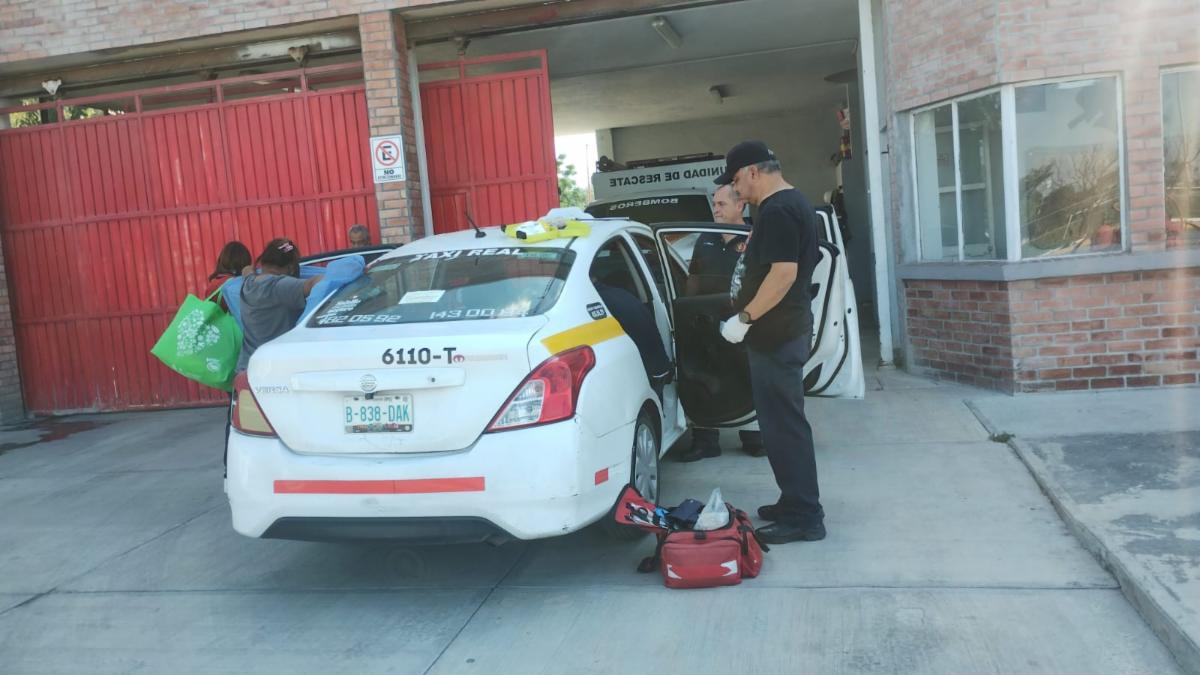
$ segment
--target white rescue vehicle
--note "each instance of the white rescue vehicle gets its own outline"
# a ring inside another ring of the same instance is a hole
[[[597,171],[592,177],[592,187],[595,200],[586,207],[588,212],[598,218],[614,217],[625,218],[648,224],[664,222],[707,222],[713,220],[711,201],[715,186],[713,180],[724,172],[725,162],[723,158],[712,155],[690,155],[679,157],[661,158],[630,163],[614,170]]]

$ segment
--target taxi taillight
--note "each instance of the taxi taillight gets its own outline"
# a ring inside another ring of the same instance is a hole
[[[234,383],[232,410],[232,427],[242,433],[256,436],[273,437],[277,435],[258,403],[249,384],[247,373],[244,371],[236,375]]]
[[[589,346],[583,346],[550,357],[531,372],[507,400],[487,428],[489,432],[513,430],[565,420],[574,416],[583,379],[596,364],[594,351]]]

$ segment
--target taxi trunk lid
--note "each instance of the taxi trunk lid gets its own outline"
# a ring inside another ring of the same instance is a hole
[[[547,322],[543,316],[520,318],[390,326],[301,329],[261,348],[252,358],[247,375],[260,406],[283,442],[295,452],[316,454],[430,453],[467,449],[477,440],[513,391],[531,371],[527,347],[532,336]]]

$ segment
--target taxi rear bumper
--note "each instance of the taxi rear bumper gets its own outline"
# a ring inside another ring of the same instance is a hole
[[[295,453],[279,440],[230,432],[226,486],[235,530],[246,536],[312,540],[401,538],[419,542],[496,541],[506,538],[533,539],[570,533],[598,520],[609,511],[629,477],[634,423],[627,424],[599,437],[577,418],[557,423],[506,432],[482,434],[470,447],[461,451],[388,455],[320,455]]]

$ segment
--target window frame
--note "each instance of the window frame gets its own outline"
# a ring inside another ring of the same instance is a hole
[[[1067,259],[1126,254],[1130,251],[1127,173],[1127,148],[1123,78],[1120,72],[1102,72],[1032,80],[995,86],[914,108],[907,112],[910,162],[909,184],[912,190],[916,264],[990,264],[1042,260]],[[1022,258],[1022,218],[1020,206],[1019,146],[1016,117],[1016,89],[1021,88],[1103,79],[1114,81],[1116,95],[1118,187],[1120,206],[1119,216],[1121,243],[1120,250],[1068,254]],[[958,122],[959,104],[999,93],[1001,109],[1001,140],[1003,171],[1001,176],[1005,210],[1003,222],[1007,253],[1005,258],[966,258],[962,213],[962,184]],[[957,225],[957,258],[926,259],[922,240],[917,159],[916,116],[948,105],[951,107]],[[1163,75],[1170,70],[1200,69],[1198,64],[1177,69],[1163,69]]]
[[[651,290],[653,286],[648,281],[638,259],[641,257],[632,244],[622,233],[618,233],[605,241],[602,245],[598,247],[588,267],[589,275],[596,262],[600,253],[614,243],[619,251],[624,262],[623,268],[628,271],[635,286],[635,295],[641,303],[653,307],[654,295]]]
[[[1182,73],[1194,73],[1200,78],[1200,62],[1161,68],[1159,74],[1159,83],[1160,127],[1162,139],[1162,165],[1163,193],[1164,199],[1163,203],[1164,215],[1169,223],[1169,217],[1167,213],[1167,208],[1169,200],[1167,193],[1168,188],[1167,181],[1167,168],[1166,126],[1165,85],[1167,76]],[[1186,247],[1186,242],[1179,245]]]
[[[665,303],[667,297],[665,271],[662,269],[656,242],[653,236],[644,232],[632,230],[626,232],[635,250],[639,253],[644,265],[648,270],[659,298]],[[645,240],[649,248],[643,251],[639,237]]]

